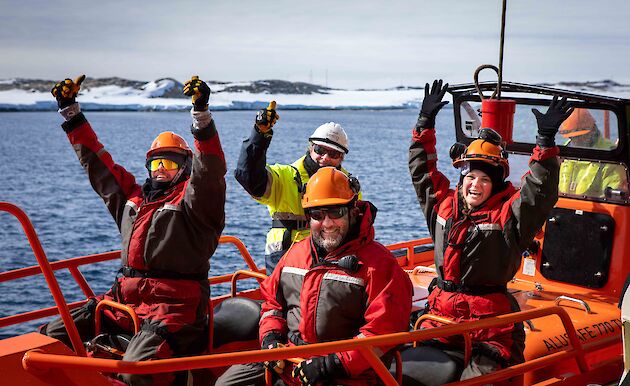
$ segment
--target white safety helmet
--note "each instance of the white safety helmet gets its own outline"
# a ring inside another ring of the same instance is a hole
[[[313,143],[332,148],[347,154],[349,150],[348,147],[348,138],[346,133],[340,124],[332,122],[328,122],[318,127],[313,133],[309,139]]]

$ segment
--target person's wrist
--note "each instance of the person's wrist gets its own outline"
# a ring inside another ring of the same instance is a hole
[[[555,137],[542,134],[538,134],[536,138],[536,144],[541,147],[554,147],[555,145]]]
[[[81,110],[80,106],[78,102],[74,102],[62,108],[60,107],[58,111],[64,118],[66,122],[70,120],[81,112]]]
[[[427,129],[434,128],[435,124],[435,120],[434,118],[430,116],[425,114],[421,114],[417,121],[416,126],[416,130],[419,132],[425,129]]]
[[[347,377],[347,373],[341,361],[337,355],[332,353],[325,356],[325,366],[327,374],[330,379]]]
[[[284,342],[284,339],[282,335],[278,333],[272,332],[269,333],[263,337],[261,344],[261,348],[263,349],[267,349],[271,348],[275,344]]]
[[[254,130],[258,133],[265,137],[265,138],[269,138],[273,136],[273,130],[274,129],[270,128],[266,131],[262,131],[259,126],[255,123],[254,126]]]

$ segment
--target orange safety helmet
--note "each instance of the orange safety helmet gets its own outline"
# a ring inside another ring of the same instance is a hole
[[[566,138],[578,137],[593,132],[596,128],[596,121],[587,108],[575,108],[573,112],[560,126],[559,133]]]
[[[173,132],[167,131],[159,134],[153,141],[150,148],[147,153],[146,157],[148,158],[155,153],[160,152],[171,151],[180,152],[184,151],[188,156],[192,156],[192,152],[190,148],[185,139],[178,135]]]
[[[302,199],[302,207],[305,209],[315,207],[348,204],[357,197],[359,189],[357,179],[353,177],[348,177],[345,173],[333,167],[322,167],[316,173],[312,175],[307,184],[305,193]]]
[[[488,128],[480,130],[479,138],[471,142],[460,155],[453,159],[453,166],[460,169],[467,161],[481,161],[489,164],[493,166],[500,166],[503,171],[503,180],[509,175],[509,163],[507,159],[507,152],[501,147],[502,138],[497,132]]]

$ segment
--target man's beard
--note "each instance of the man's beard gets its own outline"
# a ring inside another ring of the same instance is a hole
[[[321,236],[320,232],[312,234],[313,241],[316,246],[323,249],[328,253],[334,250],[340,246],[345,236],[341,231],[334,236],[329,236],[325,238]]]

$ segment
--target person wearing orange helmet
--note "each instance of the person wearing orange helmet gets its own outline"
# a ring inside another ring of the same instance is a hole
[[[566,159],[561,163],[559,189],[561,193],[598,198],[604,198],[607,189],[619,189],[625,180],[625,170],[621,165],[602,162],[593,162],[582,160]],[[615,145],[601,134],[594,118],[587,108],[576,108],[572,114],[562,123],[559,132],[567,141],[564,146],[593,149],[608,150],[614,149]]]
[[[88,175],[93,188],[102,199],[117,223],[122,236],[121,267],[113,286],[107,293],[89,299],[85,305],[71,311],[83,342],[94,338],[94,311],[97,303],[103,299],[116,301],[132,308],[141,321],[140,331],[134,335],[128,314],[117,311],[105,311],[104,332],[132,335],[122,360],[135,361],[167,358],[173,356],[198,353],[205,349],[209,291],[208,277],[209,259],[216,249],[224,226],[225,182],[226,165],[218,134],[208,106],[210,90],[206,83],[195,76],[185,84],[184,94],[192,97],[192,134],[194,138],[194,153],[184,138],[174,132],[163,132],[156,137],[146,155],[147,180],[141,185],[136,182],[134,176],[113,161],[84,116],[76,99],[85,75],[73,80],[67,79],[55,85],[52,90],[65,121],[62,126]],[[186,374],[162,374],[152,375],[119,374],[120,378],[130,385],[157,385],[186,384]],[[40,332],[70,344],[63,322],[57,319],[41,327]]]
[[[311,176],[302,199],[302,205],[308,218],[311,232],[310,236],[294,244],[280,260],[274,272],[261,285],[263,301],[259,333],[262,349],[309,344],[344,339],[368,337],[407,330],[411,308],[412,286],[408,276],[401,268],[392,254],[382,245],[374,240],[374,223],[376,208],[370,202],[358,200],[359,182],[333,167],[323,167]],[[268,368],[287,385],[309,385],[324,384],[363,385],[375,384],[376,376],[367,361],[357,350],[307,358],[295,366],[279,361],[232,366],[218,380],[216,385],[265,385],[264,368]],[[392,347],[380,347],[381,356]]]
[[[558,197],[559,150],[555,143],[555,136],[561,123],[571,114],[566,98],[559,101],[555,96],[545,115],[533,108],[538,124],[537,144],[529,161],[530,172],[523,176],[520,190],[505,180],[509,173],[509,164],[501,136],[490,128],[480,129],[479,137],[468,145],[456,144],[451,148],[452,165],[461,171],[457,188],[450,188],[450,182],[437,168],[435,116],[447,102],[441,101],[449,85],[436,80],[431,87],[427,84],[420,114],[414,129],[409,154],[409,166],[412,182],[434,243],[434,252],[437,277],[431,286],[425,312],[460,322],[518,311],[518,304],[508,292],[506,285],[512,279],[520,265],[522,251],[529,247],[535,235],[545,222]],[[524,339],[523,325],[519,324],[491,328],[470,333],[473,343],[472,359],[467,367],[463,365],[464,345],[457,337],[434,340],[416,349],[403,352],[403,359],[418,366],[404,364],[403,369],[410,385],[421,384],[427,385],[442,384],[483,374],[523,361]],[[422,328],[437,326],[433,321],[424,321]],[[426,362],[439,363],[442,370],[427,366]]]

